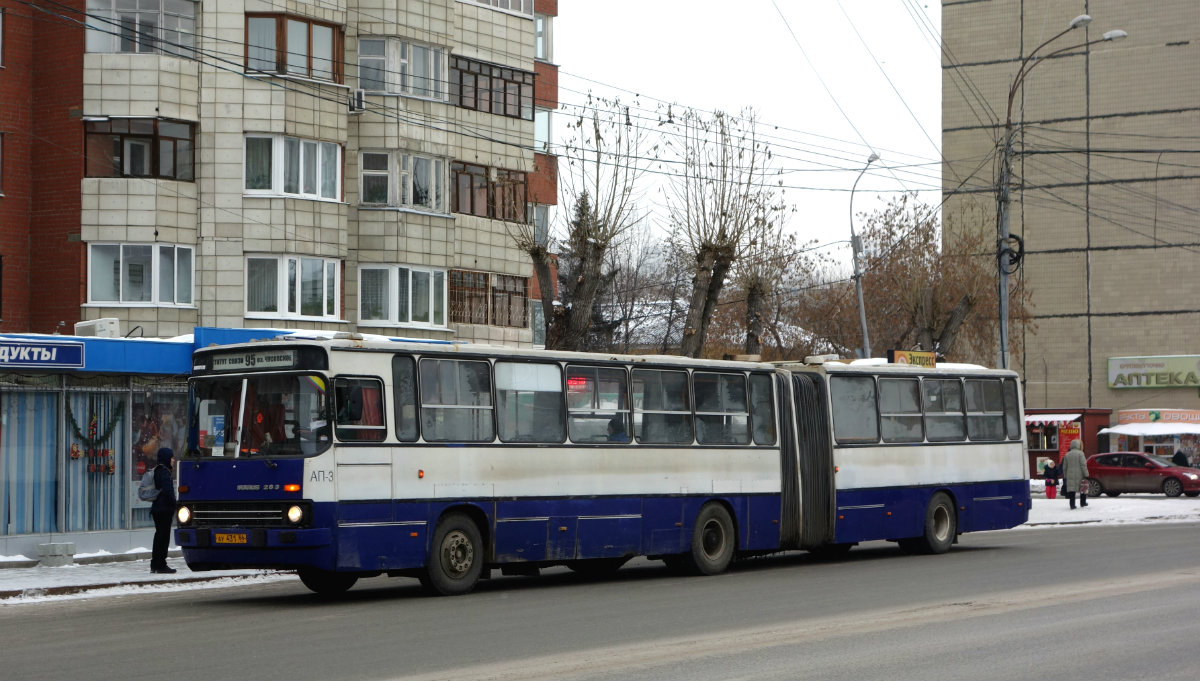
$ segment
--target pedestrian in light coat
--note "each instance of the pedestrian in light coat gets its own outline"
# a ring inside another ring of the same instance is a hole
[[[1062,490],[1069,502],[1070,509],[1076,509],[1075,497],[1078,492],[1081,507],[1087,507],[1086,493],[1081,491],[1081,484],[1089,475],[1086,459],[1083,453],[1080,440],[1073,440],[1070,445],[1070,449],[1062,461]]]

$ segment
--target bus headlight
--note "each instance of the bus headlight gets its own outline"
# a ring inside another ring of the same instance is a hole
[[[294,525],[300,524],[304,519],[304,511],[302,507],[298,505],[293,505],[288,508],[286,514],[288,521]]]
[[[189,524],[192,518],[192,510],[187,506],[180,506],[177,511],[177,520],[179,525],[182,526]]]

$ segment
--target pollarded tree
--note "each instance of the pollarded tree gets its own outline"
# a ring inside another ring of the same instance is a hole
[[[743,255],[757,229],[761,228],[775,198],[775,191],[770,179],[777,173],[769,167],[771,155],[767,147],[756,135],[756,120],[752,111],[746,110],[740,118],[717,112],[708,117],[693,111],[684,113],[681,149],[684,170],[672,181],[668,202],[671,220],[680,230],[682,245],[691,258],[691,291],[679,354],[691,357],[700,356],[708,326],[733,263]]]
[[[546,347],[552,349],[581,350],[586,348],[591,328],[596,319],[594,309],[605,282],[611,281],[612,273],[605,270],[606,255],[614,242],[636,222],[635,209],[639,180],[647,166],[644,128],[630,120],[627,110],[619,101],[588,97],[587,105],[580,107],[580,114],[567,126],[571,133],[569,141],[560,148],[558,171],[563,206],[570,206],[572,216],[563,239],[564,250],[557,262],[559,269],[569,273],[572,284],[559,293],[570,298],[555,300],[552,271],[554,266],[553,244],[547,239],[540,239],[531,225],[509,224],[509,233],[518,247],[530,256],[541,288],[541,302],[547,326]]]

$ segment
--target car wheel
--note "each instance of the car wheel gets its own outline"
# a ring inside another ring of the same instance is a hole
[[[1094,478],[1088,478],[1088,487],[1087,496],[1092,497],[1097,497],[1106,491],[1098,480]]]
[[[1183,490],[1182,484],[1178,479],[1172,478],[1167,478],[1162,484],[1162,490],[1165,495],[1169,497],[1177,497],[1181,495]]]

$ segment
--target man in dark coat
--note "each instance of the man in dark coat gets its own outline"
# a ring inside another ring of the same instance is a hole
[[[152,548],[151,573],[172,574],[177,570],[168,566],[166,561],[170,539],[172,520],[176,510],[176,499],[172,470],[173,472],[174,455],[172,449],[164,447],[159,449],[157,455],[157,464],[154,470],[155,487],[160,491],[152,503],[150,512],[155,524],[155,530]]]
[[[1184,467],[1191,467],[1187,455],[1180,450],[1177,450],[1172,457],[1172,463],[1177,466]]]

